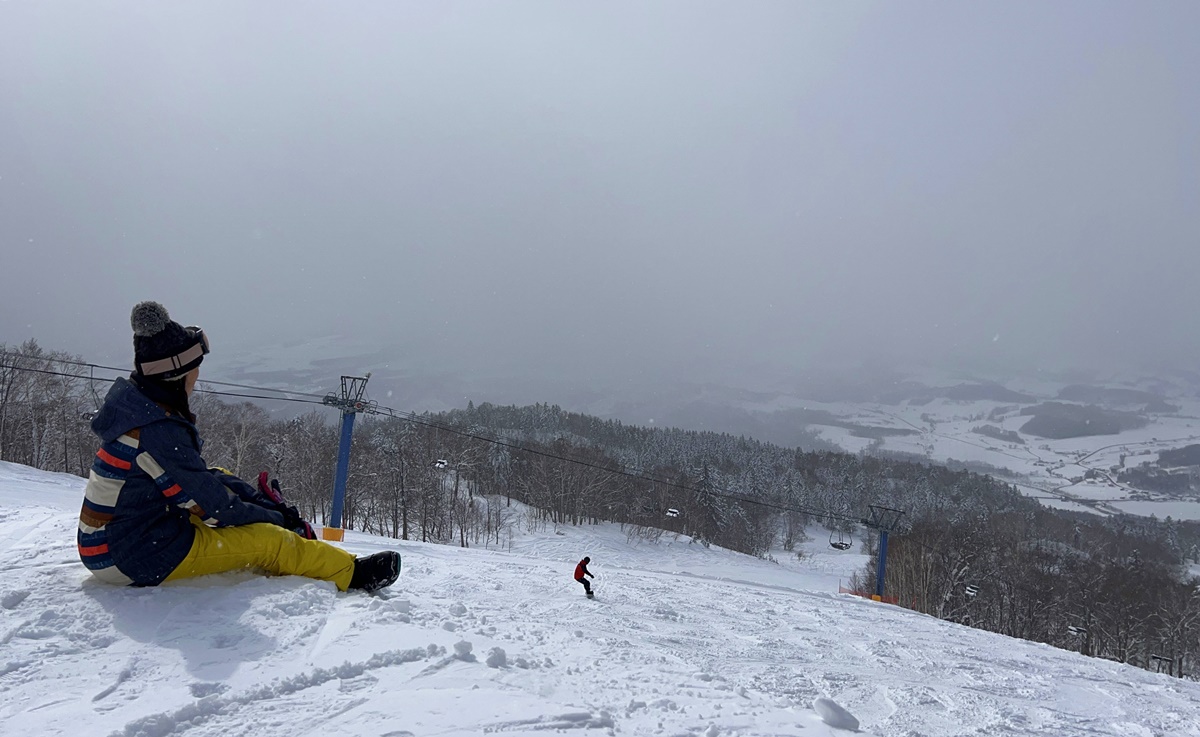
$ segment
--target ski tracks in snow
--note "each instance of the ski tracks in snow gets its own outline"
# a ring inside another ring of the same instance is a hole
[[[1139,734],[1149,724],[1161,734],[1200,733],[1194,694],[1186,683],[1112,664],[1029,643],[997,650],[998,637],[862,599],[720,577],[598,566],[600,599],[588,601],[570,575],[575,562],[400,543],[405,569],[397,585],[377,596],[336,592],[330,583],[230,573],[151,589],[116,588],[93,581],[74,558],[72,513],[32,510],[36,517],[0,516],[0,539],[13,569],[0,580],[0,723],[35,724],[44,732],[125,737],[232,737],[240,735],[398,737],[569,732],[675,737],[843,736],[856,720],[866,735],[1053,734]]]
[[[484,731],[562,729],[607,725],[628,734],[753,735],[788,734],[809,727],[807,734],[833,734],[811,708],[814,698],[826,693],[805,681],[805,688],[767,688],[753,676],[759,671],[781,668],[782,642],[776,635],[786,607],[778,602],[781,592],[765,587],[753,590],[754,601],[730,593],[733,583],[659,573],[607,571],[597,600],[588,600],[571,577],[568,564],[559,571],[543,561],[508,558],[472,561],[475,572],[468,581],[454,575],[453,568],[438,565],[441,554],[408,568],[432,568],[405,586],[432,611],[413,613],[413,621],[487,639],[509,652],[509,668],[524,668],[521,679],[497,678],[531,698],[577,705],[588,718],[566,719],[544,707],[536,717],[480,725]],[[732,633],[723,629],[730,609],[756,614],[762,623],[747,633]],[[480,573],[485,580],[522,582],[518,591],[510,591],[508,585],[478,587]],[[810,614],[796,615],[798,621],[818,619]]]

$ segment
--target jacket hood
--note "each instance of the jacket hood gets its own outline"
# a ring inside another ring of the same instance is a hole
[[[125,378],[117,378],[108,392],[103,406],[91,423],[92,430],[105,442],[110,442],[131,430],[167,418],[167,413],[147,397],[131,382]]]

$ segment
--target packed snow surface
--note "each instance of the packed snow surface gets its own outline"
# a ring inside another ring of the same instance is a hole
[[[837,593],[838,582],[863,563],[863,555],[831,551],[820,537],[804,546],[809,557],[764,561],[670,537],[640,543],[612,525],[534,530],[522,525],[503,549],[466,549],[348,534],[345,547],[358,554],[394,547],[404,556],[400,582],[377,596],[337,592],[330,583],[233,573],[153,588],[117,588],[93,580],[77,560],[73,540],[83,480],[0,463],[0,731],[5,735],[367,736],[604,734],[685,736],[863,735],[942,737],[952,735],[1200,735],[1200,684],[943,622],[905,609]],[[574,563],[590,554],[599,598],[589,601],[571,578]]]

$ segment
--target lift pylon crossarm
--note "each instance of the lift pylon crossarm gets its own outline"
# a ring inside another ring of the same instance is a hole
[[[341,376],[342,390],[341,395],[329,393],[322,400],[323,404],[335,408],[344,413],[382,414],[377,401],[364,398],[366,385],[371,373],[367,373],[364,377]]]
[[[347,400],[332,394],[323,398],[322,403],[326,405],[331,406],[345,413],[385,414],[379,408],[376,400]]]
[[[875,505],[868,505],[871,513],[870,517],[862,520],[862,524],[870,528],[885,531],[893,531],[898,528],[900,519],[905,513],[904,511],[892,508]]]

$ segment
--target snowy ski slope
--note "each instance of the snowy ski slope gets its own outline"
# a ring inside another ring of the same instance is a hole
[[[885,736],[1016,735],[1200,735],[1200,684],[950,624],[906,610],[836,593],[838,582],[863,562],[860,554],[831,552],[821,538],[808,545],[811,558],[773,563],[676,540],[637,544],[613,525],[517,533],[506,550],[464,549],[348,534],[345,546],[358,554],[395,546],[405,558],[400,583],[378,596],[337,593],[331,584],[235,573],[150,589],[116,588],[93,581],[78,562],[72,541],[83,480],[0,463],[0,733],[7,735],[367,736],[604,734],[676,736],[842,735],[857,719],[861,734]],[[591,555],[599,599],[587,601],[570,576],[577,558]]]

